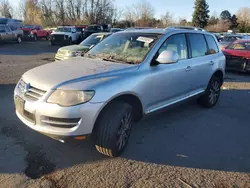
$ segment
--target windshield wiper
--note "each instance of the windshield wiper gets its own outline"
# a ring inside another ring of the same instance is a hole
[[[96,55],[88,53],[83,56],[93,59],[97,58],[96,57]]]
[[[103,61],[107,61],[121,63],[126,63],[126,62],[119,60],[111,58],[102,58]]]

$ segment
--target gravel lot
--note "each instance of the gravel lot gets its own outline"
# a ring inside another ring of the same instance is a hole
[[[250,188],[250,126],[249,122],[250,112],[250,74],[228,73],[218,105],[212,109],[204,109],[196,105],[195,101],[186,102],[182,105],[146,118],[134,127],[131,139],[127,148],[120,158],[108,158],[98,153],[90,140],[82,142],[75,142],[63,144],[46,137],[28,128],[18,120],[14,112],[13,93],[15,84],[24,72],[29,69],[52,61],[58,47],[49,45],[47,41],[25,42],[21,44],[0,44],[0,179],[0,187],[42,187],[46,188],[71,187],[164,187],[237,187]]]

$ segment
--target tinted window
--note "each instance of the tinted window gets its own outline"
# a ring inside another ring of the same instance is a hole
[[[207,55],[207,46],[204,36],[201,34],[188,34],[190,42],[191,50],[191,54],[193,58]]]
[[[168,50],[166,51],[172,51],[177,53],[179,57],[179,59],[187,59],[187,55],[188,55],[187,49],[186,38],[184,34],[177,34],[170,37],[166,40],[162,46],[159,51],[159,55],[162,51]]]
[[[205,35],[208,45],[209,48],[207,54],[214,54],[219,52],[218,47],[213,37],[209,35]]]

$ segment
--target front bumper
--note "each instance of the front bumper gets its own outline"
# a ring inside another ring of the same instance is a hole
[[[34,40],[34,35],[32,34],[27,34],[29,35],[26,34],[24,35],[23,36],[23,40]]]
[[[90,103],[90,102],[70,107],[62,107],[56,104],[51,104],[46,102],[47,98],[52,92],[47,92],[42,98],[36,101],[32,101],[24,96],[20,90],[16,86],[14,93],[14,97],[18,96],[25,101],[24,106],[24,111],[28,113],[30,117],[34,117],[32,121],[23,114],[16,110],[16,113],[19,119],[26,125],[32,129],[55,139],[60,140],[61,138],[78,136],[81,135],[87,135],[91,134],[96,120],[98,115],[104,104],[105,103]],[[72,120],[77,120],[73,124]]]
[[[226,69],[228,70],[232,70],[244,72],[249,72],[250,70],[250,59],[247,59],[239,57],[233,57],[227,56],[226,63]]]

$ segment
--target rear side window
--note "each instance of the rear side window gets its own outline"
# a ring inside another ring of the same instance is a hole
[[[207,45],[203,34],[197,34],[191,33],[193,34],[188,34],[190,43],[191,51],[192,58],[203,56],[207,55]]]
[[[214,39],[211,35],[205,35],[206,41],[207,39],[208,47],[209,48],[207,53],[208,55],[218,53],[219,51],[218,47]]]

